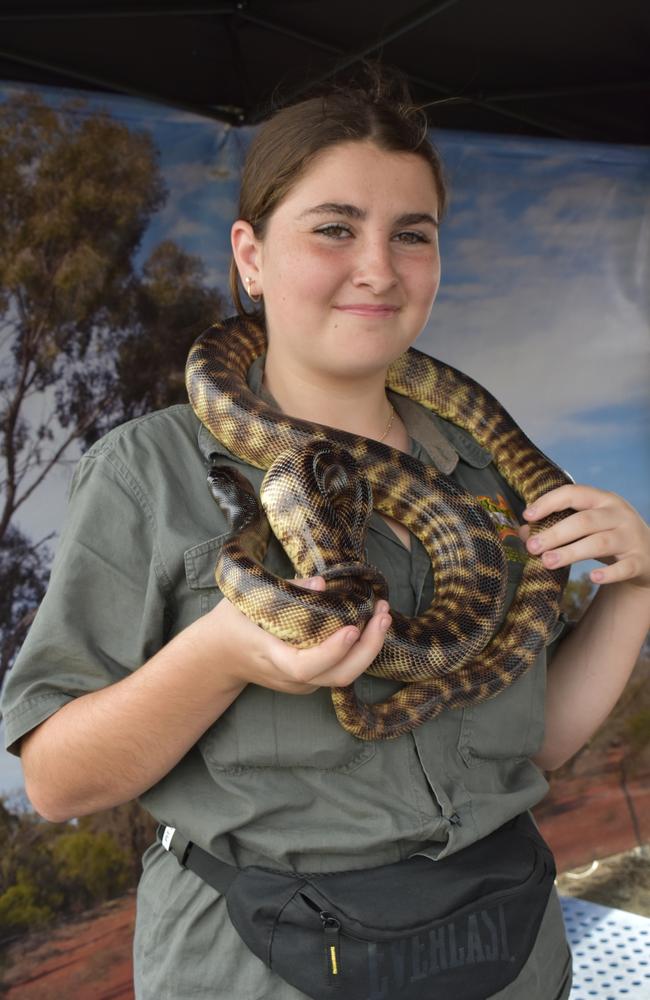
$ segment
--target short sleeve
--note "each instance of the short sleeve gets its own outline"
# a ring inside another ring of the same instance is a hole
[[[72,482],[66,520],[53,566],[48,590],[4,687],[2,706],[7,750],[18,753],[17,743],[23,736],[73,698],[117,682],[146,661],[164,642],[166,575],[155,544],[156,530],[152,506],[135,476],[112,451],[89,455],[81,459]]]

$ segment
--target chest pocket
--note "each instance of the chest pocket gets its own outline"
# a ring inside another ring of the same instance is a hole
[[[499,694],[492,698],[463,710],[458,745],[460,755],[467,766],[475,766],[486,760],[494,760],[531,757],[536,753],[543,741],[546,680],[546,653],[543,649],[530,669]],[[506,597],[506,610],[512,601],[523,570],[523,564],[508,561],[508,587]],[[563,626],[560,621],[549,639],[549,644],[562,630]]]
[[[222,545],[230,533],[225,532],[196,545],[187,550],[184,555],[186,583],[189,590],[189,597],[195,609],[194,620],[207,612],[216,606],[222,596],[215,579],[215,568]]]
[[[246,768],[301,768],[345,772],[356,770],[375,755],[375,745],[357,739],[340,727],[333,708],[329,689],[322,688],[310,695],[289,695],[250,683],[227,710],[206,732],[198,743],[198,748],[211,772],[237,771]],[[213,574],[221,546],[228,532],[193,547],[185,552],[185,575],[190,597],[197,609],[194,618],[213,609],[222,597]],[[293,576],[292,567],[278,543],[273,538],[264,564],[278,576]],[[369,696],[369,680],[363,676],[355,683],[359,696],[365,701]],[[219,669],[219,664],[210,664],[208,669]]]

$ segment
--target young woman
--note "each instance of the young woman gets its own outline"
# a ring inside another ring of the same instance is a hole
[[[368,560],[385,574],[391,592],[362,631],[348,625],[314,648],[299,650],[259,629],[219,593],[214,581],[215,559],[229,528],[205,486],[206,462],[236,465],[258,487],[263,474],[228,454],[185,405],[143,417],[111,432],[82,458],[72,485],[69,511],[49,590],[5,691],[4,714],[9,747],[22,756],[28,794],[42,816],[58,822],[138,797],[154,816],[226,862],[309,872],[371,868],[423,851],[440,860],[484,837],[543,798],[547,786],[541,770],[557,767],[578,750],[607,715],[624,687],[650,623],[650,531],[621,497],[588,486],[570,485],[549,492],[522,515],[528,526],[553,511],[575,511],[554,527],[529,539],[527,526],[507,539],[510,600],[526,554],[552,568],[590,557],[605,564],[591,575],[601,588],[581,622],[540,654],[534,666],[499,696],[470,708],[448,711],[395,740],[359,741],[337,724],[329,689],[354,683],[363,701],[381,701],[398,685],[365,673],[383,644],[392,608],[411,616],[430,604],[434,586],[423,546],[400,525],[373,513],[367,538]],[[438,228],[446,199],[441,167],[416,111],[383,95],[349,90],[302,102],[279,112],[263,126],[251,146],[242,183],[239,217],[232,227],[233,270],[256,303],[269,346],[247,376],[252,391],[285,413],[386,443],[438,468],[477,496],[504,497],[521,520],[522,506],[469,435],[385,390],[386,369],[415,340],[428,320],[440,279]],[[147,851],[139,890],[135,956],[137,997],[162,999],[297,1000],[304,995],[265,967],[244,945],[229,920],[223,898],[156,843]],[[493,997],[552,1000],[569,996],[570,960],[557,899],[552,893],[533,952],[515,981]],[[276,574],[293,577],[293,567],[273,541],[265,562]],[[238,312],[245,313],[235,279],[234,296]],[[424,979],[422,997],[431,995],[432,980]],[[323,590],[322,577],[302,585]]]

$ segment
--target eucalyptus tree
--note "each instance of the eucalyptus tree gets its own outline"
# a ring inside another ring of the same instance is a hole
[[[81,100],[72,100],[59,109],[49,106],[34,91],[13,95],[0,106],[0,438],[2,497],[0,515],[0,682],[12,662],[45,587],[49,555],[46,539],[30,539],[16,517],[37,490],[45,494],[46,478],[59,463],[76,459],[80,449],[115,424],[150,409],[185,399],[182,370],[189,345],[200,330],[222,314],[222,295],[207,284],[204,263],[169,240],[158,245],[138,267],[138,255],[147,226],[168,197],[151,134],[130,127],[106,113],[91,113]]]

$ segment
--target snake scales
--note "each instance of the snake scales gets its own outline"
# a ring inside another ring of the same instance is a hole
[[[251,486],[234,469],[212,468],[209,483],[224,509],[230,507],[233,533],[222,548],[215,574],[223,593],[261,627],[298,646],[315,645],[344,624],[365,624],[378,597],[387,595],[382,577],[362,562],[366,522],[372,506],[407,526],[421,540],[431,560],[435,577],[435,597],[427,612],[410,620],[391,610],[392,622],[382,649],[368,673],[403,681],[403,686],[385,702],[369,705],[358,700],[353,686],[332,689],[333,704],[341,726],[361,739],[393,739],[446,709],[470,705],[497,695],[531,666],[555,624],[568,569],[547,570],[538,559],[527,559],[517,591],[499,631],[494,632],[503,610],[506,576],[504,549],[488,514],[472,496],[442,473],[387,445],[314,423],[290,418],[253,395],[245,380],[252,361],[265,350],[264,331],[254,322],[235,317],[210,327],[194,344],[187,359],[186,380],[190,402],[201,423],[234,455],[251,465],[268,470],[260,495],[269,521],[301,577],[322,574],[327,580],[326,592],[307,591],[272,575],[261,564],[270,532]],[[491,453],[495,467],[528,505],[545,492],[571,480],[535,447],[491,394],[468,376],[412,348],[390,365],[387,387],[418,402],[466,430]],[[546,518],[534,530],[543,530],[565,513]]]

